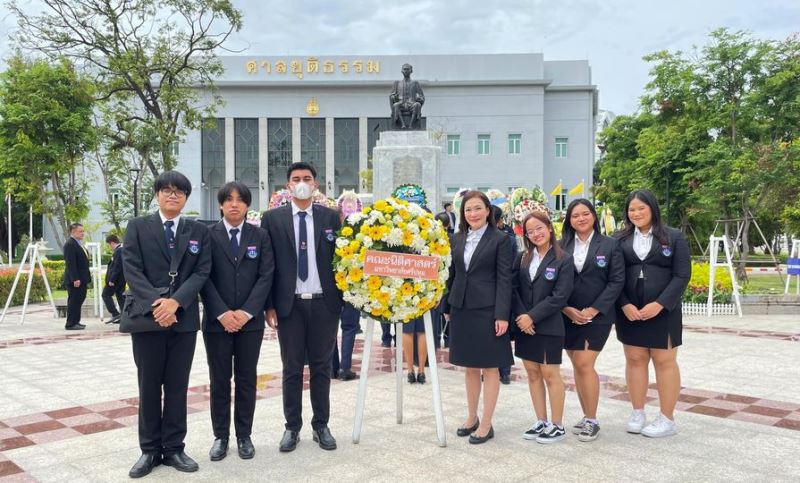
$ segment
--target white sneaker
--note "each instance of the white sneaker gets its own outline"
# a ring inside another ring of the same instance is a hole
[[[646,424],[646,415],[644,411],[638,411],[634,410],[628,420],[626,430],[628,433],[637,434],[641,433]]]
[[[580,434],[583,430],[586,422],[586,418],[585,416],[571,428],[571,432],[576,435]]]
[[[675,435],[677,432],[676,424],[661,414],[659,414],[657,418],[652,422],[641,430],[641,434],[647,437],[653,438],[657,438]]]

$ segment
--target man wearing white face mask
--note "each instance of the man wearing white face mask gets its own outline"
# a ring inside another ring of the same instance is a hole
[[[328,429],[331,362],[342,305],[342,295],[336,286],[332,266],[336,235],[341,226],[338,214],[329,208],[312,204],[312,195],[318,186],[315,167],[303,161],[289,166],[286,186],[293,196],[291,204],[268,211],[263,217],[261,226],[269,232],[275,260],[274,282],[265,307],[267,324],[278,332],[283,368],[282,394],[285,419],[285,432],[279,446],[280,452],[290,452],[296,448],[302,423],[302,397],[304,361],[307,356],[310,373],[310,393],[313,412],[312,425],[313,440],[326,450],[336,449],[336,442]]]

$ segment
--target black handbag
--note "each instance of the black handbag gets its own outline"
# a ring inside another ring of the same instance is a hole
[[[123,333],[134,333],[170,330],[172,326],[164,327],[155,322],[153,315],[153,307],[147,303],[136,299],[132,292],[129,290],[125,292],[125,302],[120,315],[120,320],[119,331]],[[177,256],[173,256],[171,261],[169,274],[171,278],[170,286],[166,287],[158,287],[156,289],[161,298],[170,298],[174,291],[175,280],[178,274],[177,269]]]

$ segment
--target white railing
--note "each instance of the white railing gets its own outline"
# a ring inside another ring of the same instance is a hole
[[[682,302],[682,313],[685,315],[708,315],[709,306],[705,303],[692,303]],[[731,303],[727,303],[723,304],[711,304],[711,315],[737,315],[737,308],[735,304]]]

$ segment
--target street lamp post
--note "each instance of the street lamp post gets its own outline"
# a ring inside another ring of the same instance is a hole
[[[129,171],[133,179],[133,189],[134,217],[138,217],[139,211],[138,186],[138,180],[141,169],[137,168],[131,168]]]

